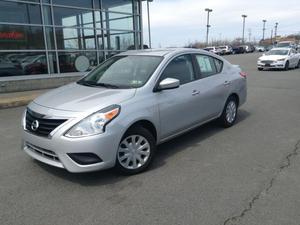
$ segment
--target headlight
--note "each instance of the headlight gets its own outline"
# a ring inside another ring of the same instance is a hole
[[[283,59],[277,59],[277,61],[285,61],[285,58],[281,58]]]
[[[22,126],[25,131],[26,127],[26,115],[27,109],[25,109],[24,113],[23,111],[22,120]]]
[[[75,137],[82,137],[95,135],[100,134],[105,132],[105,129],[106,125],[119,115],[120,111],[120,106],[116,105],[112,105],[93,114],[89,116],[82,120],[71,128],[70,130],[66,132],[65,136],[74,138]]]

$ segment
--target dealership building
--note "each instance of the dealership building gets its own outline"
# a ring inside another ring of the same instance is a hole
[[[16,0],[0,0],[0,80],[11,80],[30,79],[47,77],[48,78],[67,77],[76,74],[83,74],[96,66],[108,58],[123,51],[131,49],[140,49],[144,47],[143,42],[142,15],[142,0],[24,0],[20,1]]]

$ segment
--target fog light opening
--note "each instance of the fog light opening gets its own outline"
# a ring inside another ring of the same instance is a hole
[[[78,164],[83,165],[89,165],[99,163],[104,161],[100,158],[100,157],[93,153],[67,153],[68,156],[74,161]]]

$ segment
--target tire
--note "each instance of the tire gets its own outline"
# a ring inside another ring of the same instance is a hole
[[[264,69],[262,68],[258,68],[259,71],[262,71]]]
[[[287,61],[285,65],[284,70],[287,71],[289,70],[289,61]]]
[[[125,134],[120,142],[116,157],[116,162],[115,169],[120,173],[126,175],[132,175],[140,173],[146,170],[149,166],[153,159],[154,154],[156,150],[156,143],[155,139],[151,133],[146,129],[142,127],[138,126],[130,129]],[[141,150],[137,149],[141,148]]]
[[[299,59],[297,66],[295,67],[299,69],[300,67],[300,60]]]
[[[220,125],[226,128],[233,126],[236,121],[238,109],[238,102],[235,96],[230,96],[227,100],[222,113],[219,119],[219,121]]]

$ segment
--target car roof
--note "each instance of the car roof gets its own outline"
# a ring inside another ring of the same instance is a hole
[[[207,52],[203,50],[199,49],[189,48],[162,48],[160,49],[153,49],[135,50],[131,50],[124,52],[123,52],[118,55],[135,55],[154,56],[162,56],[171,55],[179,53],[199,53],[203,53],[207,54]]]

